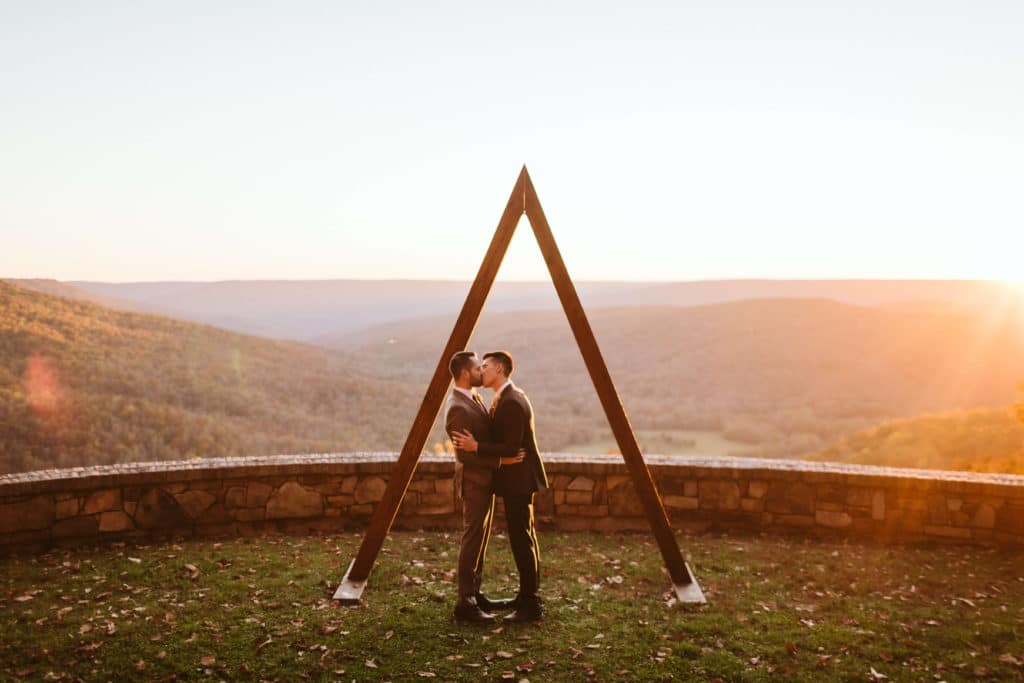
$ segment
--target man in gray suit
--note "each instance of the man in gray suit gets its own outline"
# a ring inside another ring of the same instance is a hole
[[[500,459],[503,465],[494,475],[493,491],[503,498],[509,537],[520,580],[519,590],[512,606],[515,610],[504,618],[509,622],[532,622],[542,618],[542,603],[538,594],[540,574],[540,555],[534,523],[534,495],[548,488],[549,484],[536,441],[533,409],[525,393],[510,381],[515,366],[511,354],[506,351],[497,351],[484,354],[481,369],[482,385],[496,391],[490,410],[491,421],[489,438],[482,439],[468,430],[451,433],[453,444],[462,451],[484,461]],[[518,453],[526,455],[518,463],[504,466],[505,457]]]
[[[456,448],[455,482],[456,491],[463,501],[463,530],[457,566],[458,597],[454,613],[457,620],[478,623],[492,623],[496,619],[490,611],[510,606],[511,600],[489,600],[481,591],[483,564],[492,524],[494,503],[493,485],[495,474],[500,467],[518,464],[524,459],[522,453],[505,456],[485,457]],[[474,352],[464,351],[455,354],[450,361],[449,368],[455,385],[446,405],[445,420],[446,432],[450,435],[467,432],[484,442],[491,440],[491,418],[474,388],[482,385],[481,363]]]

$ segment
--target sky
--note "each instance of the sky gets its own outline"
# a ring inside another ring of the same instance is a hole
[[[112,281],[341,278],[471,279],[475,274],[521,166],[526,163],[572,277],[581,280],[685,280],[731,278],[1023,278],[1017,238],[1024,225],[1024,2],[1002,2],[603,2],[545,3],[225,2],[0,2],[0,276]],[[544,280],[548,274],[524,220],[498,277],[510,280]]]

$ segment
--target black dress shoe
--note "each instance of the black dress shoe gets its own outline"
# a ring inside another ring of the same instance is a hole
[[[470,623],[491,624],[495,623],[496,619],[495,615],[483,611],[476,602],[474,597],[458,601],[454,610],[454,616],[458,621]]]
[[[514,609],[516,605],[516,599],[491,599],[480,593],[476,593],[476,599],[477,605],[483,610],[490,612],[497,610]]]
[[[514,611],[504,617],[502,621],[510,623],[527,623],[542,620],[543,612],[540,602],[535,600],[517,600],[517,604]]]

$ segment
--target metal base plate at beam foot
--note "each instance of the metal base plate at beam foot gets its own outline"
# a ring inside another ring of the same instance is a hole
[[[361,601],[361,596],[367,584],[367,580],[358,581],[350,580],[349,575],[351,571],[354,560],[350,564],[341,583],[334,594],[333,599],[338,600],[343,604],[357,604]]]
[[[679,603],[692,604],[706,604],[707,601],[688,564],[684,562],[685,568],[690,579],[689,583],[673,584],[674,593],[676,598]]]

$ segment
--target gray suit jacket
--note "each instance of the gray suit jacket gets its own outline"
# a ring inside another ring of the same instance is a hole
[[[468,430],[478,442],[491,440],[490,418],[485,407],[471,400],[454,388],[446,403],[445,430],[449,436],[464,429]],[[491,491],[495,471],[500,467],[499,457],[488,457],[456,449],[455,483],[457,492],[460,497],[465,497],[464,490],[470,487]]]

